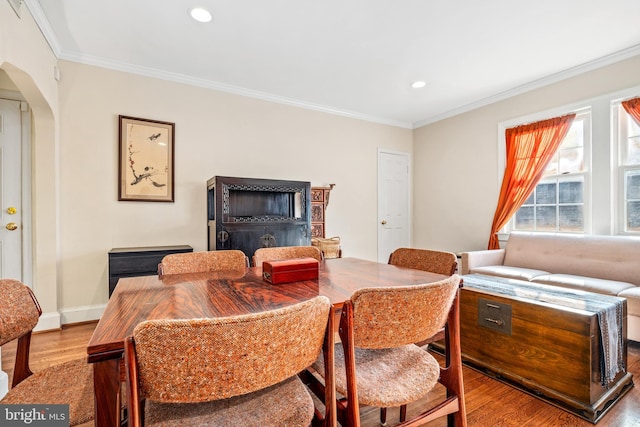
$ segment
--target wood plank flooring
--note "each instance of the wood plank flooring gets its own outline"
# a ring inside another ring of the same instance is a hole
[[[593,424],[502,383],[474,370],[465,367],[464,374],[465,394],[469,427],[540,427],[555,426],[587,427]],[[31,367],[33,371],[77,357],[86,357],[86,346],[95,327],[95,323],[65,326],[62,330],[34,334],[32,341]],[[597,425],[599,427],[640,427],[640,386],[636,385],[632,390],[605,415]],[[633,374],[635,384],[640,380],[640,343],[629,342],[628,371]],[[15,353],[15,342],[2,346],[2,368],[11,378]],[[362,408],[362,427],[379,427],[379,408]],[[409,416],[431,400],[436,400],[443,396],[443,390],[439,387],[425,400],[409,405],[408,410]],[[398,408],[389,408],[387,426],[391,427],[397,424]],[[442,418],[427,425],[434,427],[446,426],[446,421]]]

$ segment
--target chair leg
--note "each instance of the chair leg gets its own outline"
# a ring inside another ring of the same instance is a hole
[[[386,420],[387,412],[387,408],[380,408],[380,423],[383,427],[386,426]]]
[[[387,408],[380,408],[380,423],[382,426],[386,426]],[[406,421],[406,409],[407,411],[406,405],[401,405],[399,415],[399,421],[402,422]]]
[[[445,358],[446,368],[441,370],[441,378],[440,382],[444,385],[447,391],[447,397],[457,396],[459,408],[457,412],[448,415],[448,426],[467,427],[466,406],[464,392],[461,351],[460,346],[459,300],[459,290],[450,311],[445,329]]]

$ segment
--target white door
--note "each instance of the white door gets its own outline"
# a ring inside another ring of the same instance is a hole
[[[378,154],[378,262],[386,263],[392,251],[400,247],[409,247],[410,243],[409,194],[409,154],[380,150]]]
[[[27,145],[23,146],[23,138],[28,132],[29,125],[28,114],[21,111],[27,109],[26,104],[19,101],[0,99],[0,242],[0,278],[9,278],[24,280],[23,273],[23,246],[22,238],[23,232],[22,221],[30,217],[23,214],[22,209],[22,152],[31,153]],[[0,371],[0,399],[8,392],[8,376],[6,372]],[[29,273],[27,278],[31,278]]]
[[[21,181],[22,177],[21,142],[22,138],[21,129],[21,101],[0,99],[0,219],[0,278],[8,278],[23,280],[22,267],[22,239],[23,227],[22,220]]]

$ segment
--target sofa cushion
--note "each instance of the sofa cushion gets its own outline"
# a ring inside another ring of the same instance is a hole
[[[522,280],[529,281],[538,276],[551,274],[547,271],[500,265],[496,265],[494,266],[484,266],[471,268],[468,274],[481,274]]]
[[[636,316],[640,317],[640,287],[634,287],[626,289],[619,293],[618,297],[622,297],[627,299],[627,316]]]
[[[503,264],[507,266],[514,266],[532,269],[542,269],[550,272],[612,280],[630,283],[640,287],[640,274],[638,274],[638,259],[640,259],[640,237],[633,236],[574,235],[565,233],[512,232],[508,240]]]
[[[533,282],[575,289],[609,295],[616,296],[624,290],[637,287],[629,283],[574,275],[562,274],[549,274],[536,277],[532,279]]]

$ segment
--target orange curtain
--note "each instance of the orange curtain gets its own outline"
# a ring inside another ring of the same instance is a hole
[[[640,98],[634,98],[621,103],[626,112],[640,125]]]
[[[506,165],[502,185],[489,239],[488,249],[499,249],[499,244],[497,233],[506,224],[532,193],[548,165],[567,133],[576,114],[571,114],[566,116],[550,119],[509,129],[506,130]]]

